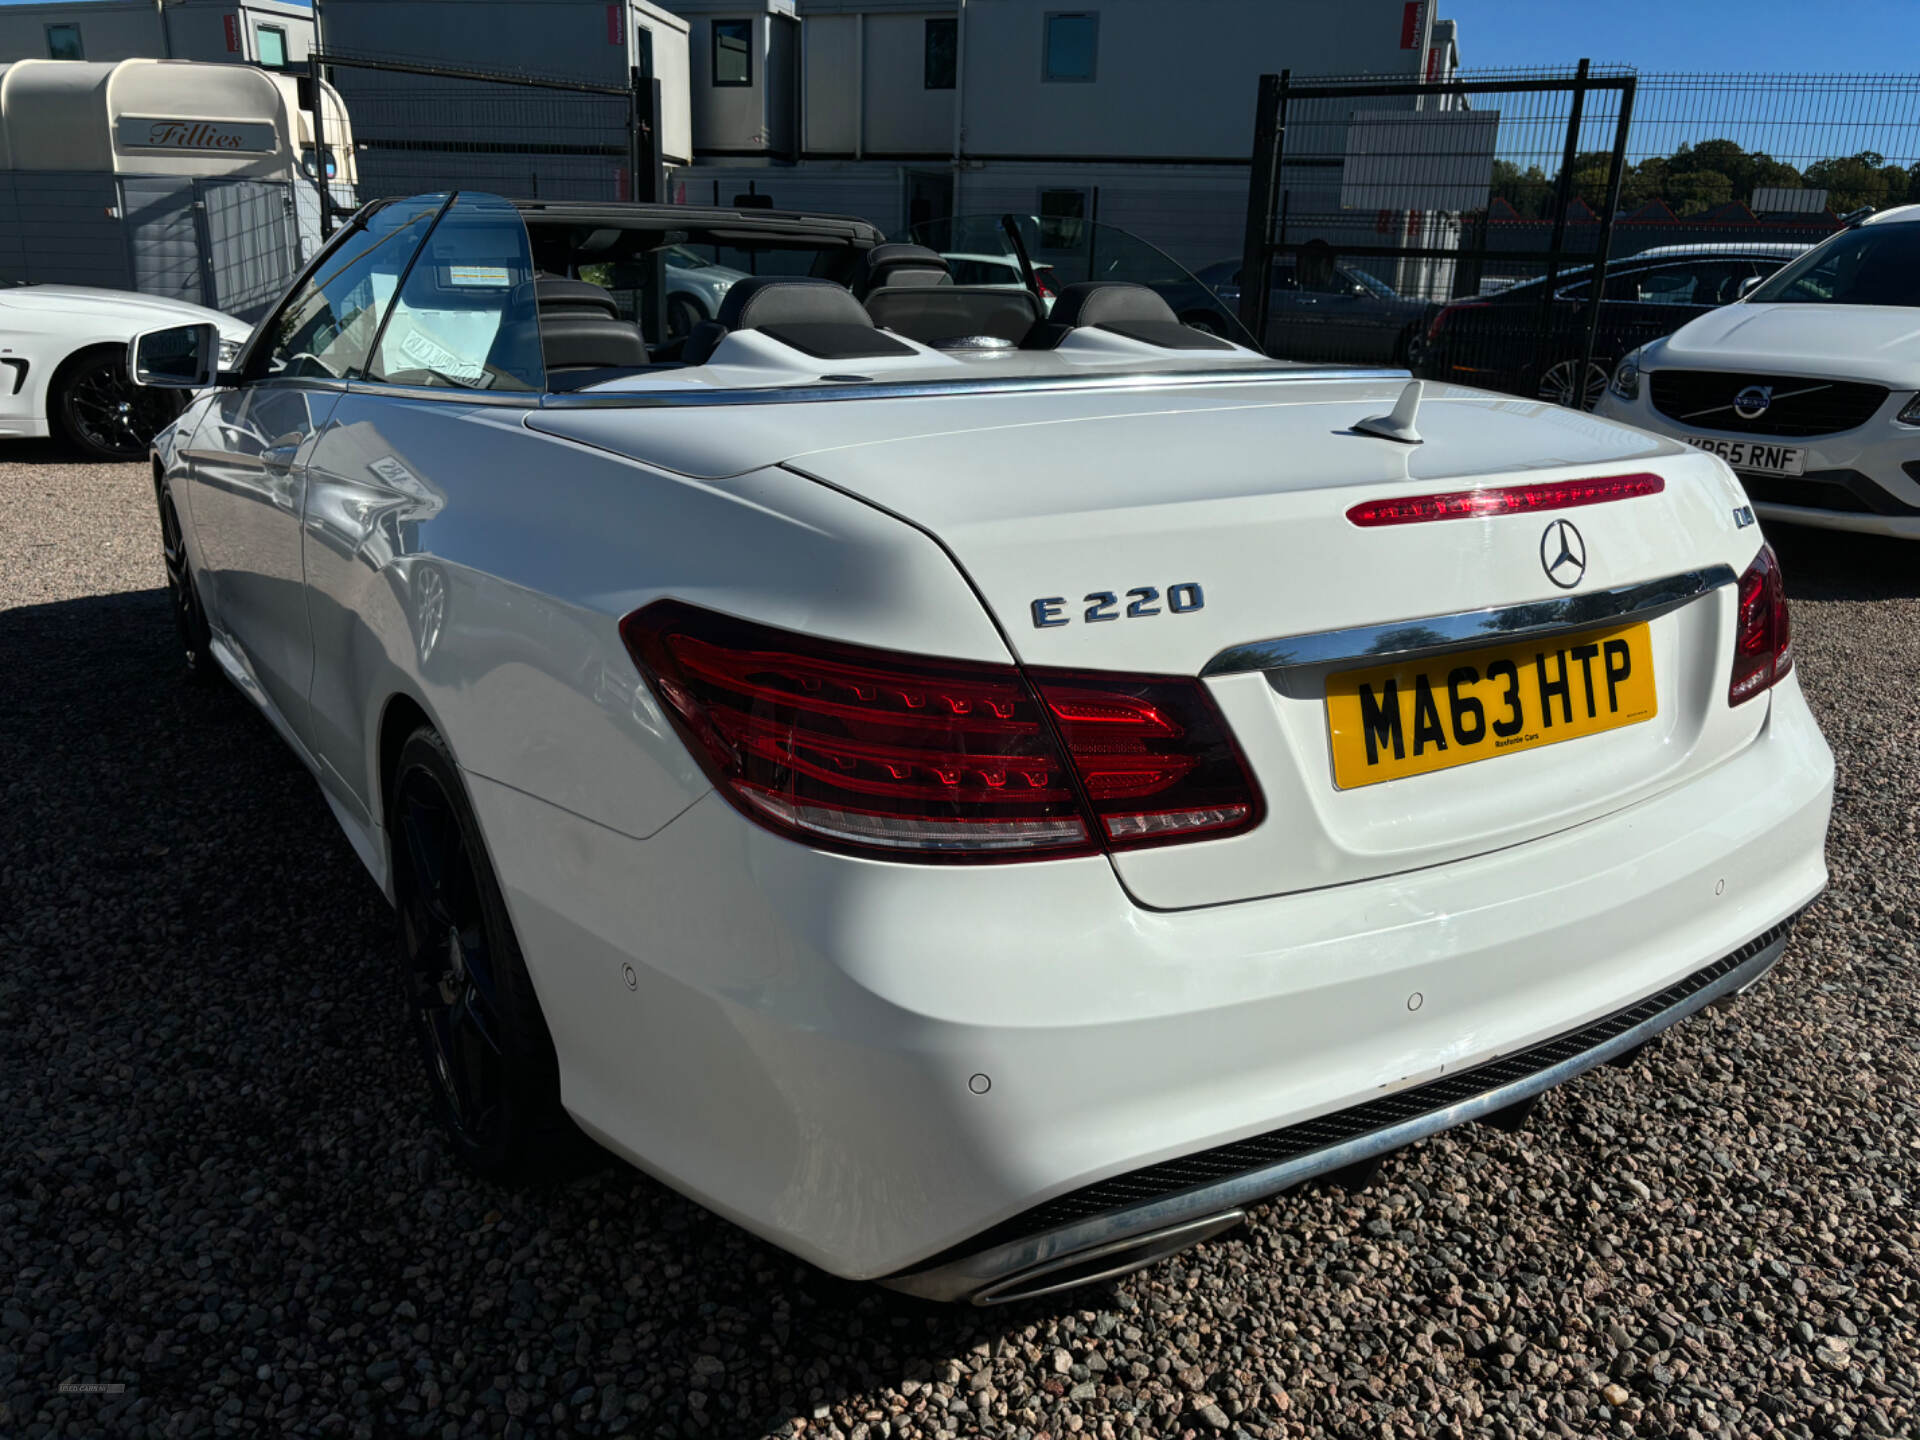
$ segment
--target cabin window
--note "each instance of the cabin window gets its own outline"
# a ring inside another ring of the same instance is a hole
[[[1079,248],[1084,243],[1084,228],[1088,213],[1088,191],[1076,189],[1046,189],[1039,192],[1039,232],[1041,249],[1050,250],[1071,250]]]
[[[750,86],[752,82],[751,55],[753,20],[714,20],[712,24],[712,82],[714,86]]]
[[[1049,82],[1090,82],[1095,80],[1098,26],[1098,14],[1087,12],[1055,12],[1046,15],[1044,38],[1044,79]]]
[[[929,18],[924,23],[924,88],[930,90],[950,90],[956,87],[957,52],[957,20],[953,18]]]
[[[50,59],[79,61],[85,59],[80,27],[76,23],[47,24],[46,31],[48,54]]]
[[[287,61],[285,32],[283,28],[261,25],[255,29],[257,61],[261,66],[276,69],[283,68]]]

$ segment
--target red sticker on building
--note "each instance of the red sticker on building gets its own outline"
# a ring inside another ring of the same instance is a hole
[[[226,48],[229,53],[241,53],[242,49],[238,15],[230,13],[224,17]]]
[[[606,5],[607,44],[615,46],[621,45],[624,40],[623,12],[625,0],[620,3],[610,3]]]
[[[1422,27],[1421,23],[1424,0],[1407,0],[1404,6],[1400,49],[1417,49]]]

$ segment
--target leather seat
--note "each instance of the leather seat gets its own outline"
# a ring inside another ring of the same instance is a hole
[[[647,366],[649,358],[643,335],[637,326],[620,318],[617,303],[610,292],[589,282],[553,276],[536,276],[534,282],[544,362],[548,373],[587,370],[627,370]]]
[[[688,366],[704,365],[727,335],[736,331],[757,331],[814,358],[843,360],[913,354],[912,349],[878,330],[864,306],[845,287],[825,278],[764,276],[738,280],[727,292],[716,321],[698,324],[685,341],[682,357]]]
[[[865,254],[851,288],[856,297],[863,299],[884,288],[921,288],[953,285],[950,267],[946,259],[935,251],[919,245],[895,242],[875,246]]]
[[[1092,327],[1161,348],[1185,350],[1232,350],[1231,343],[1181,324],[1164,298],[1146,286],[1124,282],[1098,281],[1069,285],[1062,290],[1045,325],[1037,326],[1023,348],[1053,349],[1076,328]]]

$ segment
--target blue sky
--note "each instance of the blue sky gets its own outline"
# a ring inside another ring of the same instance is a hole
[[[1461,56],[1465,68],[1570,67],[1580,58],[1635,67],[1644,76],[1687,75],[1685,83],[1642,81],[1629,158],[1669,154],[1680,144],[1723,137],[1802,167],[1814,159],[1871,150],[1906,166],[1920,157],[1920,0],[1581,0],[1438,0],[1438,14],[1459,21]],[[1503,97],[1481,101],[1481,108],[1506,108],[1500,147],[1510,158],[1554,172],[1563,131],[1554,124],[1522,122],[1522,115],[1562,115],[1564,101],[1530,103]],[[1611,143],[1611,101],[1590,104],[1582,149],[1603,149]],[[1759,78],[1781,76],[1887,75],[1887,79],[1855,84]]]
[[[1920,68],[1920,4],[1909,0],[1640,0],[1438,0],[1438,15],[1459,21],[1463,62],[1472,68],[1572,64],[1584,55],[1595,61],[1631,64],[1645,70],[1874,72]]]

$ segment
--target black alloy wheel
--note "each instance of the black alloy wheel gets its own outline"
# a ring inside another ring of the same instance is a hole
[[[189,681],[198,684],[209,684],[218,672],[210,651],[210,628],[188,558],[180,519],[171,497],[163,489],[158,499],[164,561],[171,607],[182,647],[185,672]]]
[[[49,409],[68,442],[92,458],[111,461],[137,460],[146,457],[153,437],[180,414],[180,391],[135,385],[127,372],[124,353],[112,347],[97,347],[69,360],[58,375]]]
[[[413,1026],[429,1078],[435,1112],[462,1163],[487,1178],[510,1184],[550,1174],[586,1148],[560,1106],[556,1056],[453,758],[437,732],[422,726],[405,742],[396,766],[389,809],[401,965]]]

